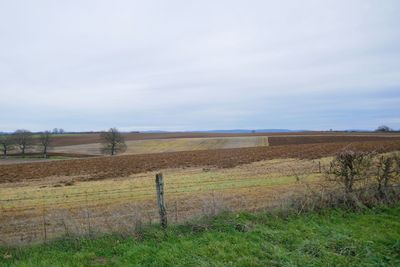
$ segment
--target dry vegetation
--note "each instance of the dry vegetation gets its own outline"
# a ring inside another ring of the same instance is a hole
[[[215,214],[224,209],[235,210],[255,210],[266,207],[286,205],[293,195],[310,192],[307,203],[298,201],[304,210],[311,209],[308,204],[321,197],[321,192],[328,196],[322,186],[327,182],[324,178],[324,170],[329,168],[329,163],[337,152],[344,149],[351,149],[358,151],[381,153],[400,150],[400,140],[391,140],[363,142],[338,142],[330,143],[283,145],[275,146],[159,153],[155,154],[127,155],[58,161],[4,165],[0,166],[0,208],[2,215],[0,219],[0,242],[7,244],[42,241],[65,234],[93,234],[100,232],[132,233],[143,224],[156,221],[158,217],[155,200],[154,173],[162,170],[166,180],[166,196],[169,221],[178,222],[200,215]],[[380,184],[384,187],[387,176],[393,166],[398,166],[395,160],[388,162],[385,157],[373,163],[379,167]],[[172,139],[168,142],[181,142],[181,139]],[[192,142],[188,137],[185,142]]]
[[[3,215],[0,220],[0,232],[4,242],[12,243],[42,241],[66,233],[83,234],[101,232],[126,232],[133,231],[137,224],[153,222],[158,218],[155,201],[154,172],[150,173],[136,174],[128,177],[95,181],[77,182],[75,177],[50,177],[36,181],[3,184],[0,190],[0,198],[1,210]],[[216,214],[222,209],[239,210],[255,210],[267,206],[280,205],[284,199],[297,190],[302,190],[305,186],[299,186],[298,176],[310,183],[315,183],[321,175],[318,171],[318,162],[311,160],[287,159],[264,161],[227,169],[207,168],[171,169],[163,171],[166,181],[166,199],[169,218],[170,222],[183,221],[194,216]],[[326,165],[326,159],[322,162]]]
[[[175,138],[153,139],[129,141],[126,141],[127,149],[124,154],[140,154],[157,153],[200,150],[219,149],[236,148],[249,147],[268,146],[268,137],[260,136],[250,136],[246,137],[218,137],[196,138]],[[101,143],[90,143],[92,144],[87,144],[64,146],[58,146],[53,149],[54,152],[65,153],[78,154],[101,155]]]
[[[381,154],[348,150],[343,150],[336,154],[335,158],[330,162],[329,166],[324,172],[324,180],[315,187],[308,186],[306,190],[289,198],[288,205],[285,210],[287,212],[293,210],[299,214],[303,212],[317,212],[331,208],[340,208],[352,211],[359,211],[380,206],[397,206],[400,202],[400,153],[396,152]]]

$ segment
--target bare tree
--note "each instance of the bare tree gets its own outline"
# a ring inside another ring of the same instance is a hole
[[[32,139],[32,134],[30,131],[22,129],[18,129],[20,130],[16,130],[13,135],[15,143],[19,146],[20,149],[23,157],[25,156],[25,152],[27,148],[31,145],[32,145],[33,137]]]
[[[14,145],[14,141],[11,135],[7,134],[3,134],[5,135],[0,135],[0,149],[3,153],[4,158],[6,158],[9,151],[13,149]]]
[[[48,158],[48,149],[51,142],[51,138],[52,136],[50,131],[46,131],[42,133],[41,133],[39,137],[40,144],[42,148],[44,158]]]
[[[126,145],[123,137],[121,133],[115,128],[111,128],[106,132],[101,133],[101,137],[103,145],[102,152],[103,154],[107,154],[114,155],[120,152],[124,152],[126,149]]]

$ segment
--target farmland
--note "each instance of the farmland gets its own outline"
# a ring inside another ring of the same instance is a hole
[[[131,134],[126,134],[126,139],[127,149],[124,154],[141,154],[170,152],[203,150],[252,147],[273,146],[300,144],[358,142],[400,140],[400,135],[345,135],[322,135],[318,134],[280,135],[277,134],[269,136],[265,135],[236,134],[228,136],[213,134],[202,137],[195,137],[195,134],[177,135],[153,135],[151,134],[139,136]],[[84,138],[75,140],[77,144],[73,145],[64,145],[71,142],[67,139],[61,140],[56,140],[54,149],[52,151],[57,153],[81,155],[101,155],[100,150],[102,145],[98,139],[92,137],[89,139]],[[90,140],[97,143],[85,143]]]
[[[123,155],[112,157],[98,157],[83,159],[76,159],[64,161],[41,162],[21,164],[0,165],[0,182],[13,182],[55,176],[77,176],[77,180],[96,180],[117,177],[122,177],[137,173],[161,170],[167,168],[184,168],[205,166],[223,168],[229,168],[244,164],[265,160],[279,158],[288,158],[315,159],[327,156],[331,156],[336,152],[344,148],[351,148],[359,150],[384,152],[400,150],[400,140],[395,140],[391,141],[350,142],[315,144],[285,145],[279,146],[224,149],[172,152],[135,155]]]
[[[0,201],[3,214],[1,220],[1,231],[4,239],[15,242],[28,242],[43,241],[43,215],[44,209],[46,214],[46,238],[51,238],[67,232],[87,233],[87,231],[102,232],[129,232],[137,221],[153,222],[158,218],[154,203],[154,172],[147,172],[118,178],[95,181],[77,181],[77,177],[73,176],[50,177],[37,180],[9,183],[3,184],[0,190]],[[218,168],[206,169],[202,168],[168,169],[163,170],[167,184],[166,193],[170,221],[183,221],[194,216],[205,214],[213,214],[226,207],[241,210],[253,210],[270,205],[278,205],[281,200],[302,187],[293,188],[296,183],[295,174],[300,174],[308,182],[312,183],[318,180],[318,164],[310,160],[294,160],[272,160],[243,165],[233,168]],[[88,225],[87,217],[82,214],[89,214],[90,226]]]
[[[271,136],[214,136],[210,137],[170,136],[127,141],[142,143],[142,153],[129,151],[125,154],[111,157],[103,156],[42,162],[0,165],[0,176],[1,242],[12,244],[41,242],[68,233],[80,234],[97,233],[130,232],[139,224],[156,222],[158,216],[155,204],[154,177],[156,172],[163,172],[166,180],[166,197],[169,220],[173,222],[180,222],[204,214],[215,214],[224,209],[253,211],[268,207],[279,206],[289,197],[302,192],[308,188],[318,187],[324,175],[320,172],[327,167],[332,156],[342,148],[383,153],[393,151],[400,151],[399,135],[351,135],[345,134],[337,136],[316,134],[280,135],[275,134]],[[91,145],[96,143],[80,144],[74,143],[70,147]],[[67,141],[63,141],[60,145],[65,148]]]
[[[0,266],[201,266],[400,266],[400,15],[400,0],[367,1],[261,1],[28,1],[0,2],[0,89],[1,93],[0,118]]]
[[[166,152],[187,151],[199,150],[218,149],[234,148],[249,147],[268,146],[268,137],[264,136],[250,136],[246,137],[242,136],[243,137],[223,137],[183,138],[146,139],[142,140],[126,141],[127,149],[126,154],[137,154],[160,153]],[[64,146],[58,146],[53,149],[54,152],[63,153],[82,154],[97,155],[101,155],[100,151],[101,145],[100,143],[92,143],[87,144]]]
[[[223,149],[257,147],[290,145],[309,144],[318,144],[339,143],[391,141],[400,140],[400,134],[395,132],[391,133],[382,133],[360,132],[355,133],[347,132],[304,132],[296,133],[292,132],[286,133],[242,133],[238,134],[218,133],[198,133],[185,132],[181,133],[123,133],[127,148],[123,155],[135,155],[155,153],[190,151]],[[100,156],[102,147],[101,138],[99,133],[85,133],[77,134],[70,134],[54,135],[51,142],[50,154],[57,157],[76,158],[95,156]],[[29,146],[28,151],[34,157],[41,157],[40,151],[37,146]],[[0,164],[5,164],[12,163],[11,159],[7,161],[0,160]],[[9,152],[17,156],[18,150]],[[27,159],[17,158],[21,161],[30,161]],[[34,144],[38,145],[38,140],[36,137]]]

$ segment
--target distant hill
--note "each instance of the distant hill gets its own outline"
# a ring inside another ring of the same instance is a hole
[[[170,133],[174,132],[191,133],[223,133],[230,134],[228,133],[237,134],[241,134],[254,133],[252,132],[259,133],[280,133],[301,132],[312,132],[317,131],[326,132],[372,132],[374,131],[363,129],[355,129],[333,130],[329,131],[325,130],[301,130],[279,129],[227,129],[221,129],[217,130],[207,130],[185,131],[166,131],[158,130],[142,131],[139,132],[143,133]]]
[[[255,130],[249,129],[228,129],[226,130],[208,130],[188,131],[178,131],[176,132],[191,133],[222,133],[243,134],[256,132],[257,133],[275,133],[296,132],[303,132],[307,130],[299,130],[279,129],[253,129]],[[141,131],[141,133],[162,133],[175,132],[173,131],[168,131],[154,130],[152,131]]]
[[[254,132],[259,133],[270,133],[289,132],[299,132],[299,130],[280,129],[256,129],[252,130],[248,129],[233,129],[229,130],[216,130],[202,131],[200,132],[215,133],[250,133]]]

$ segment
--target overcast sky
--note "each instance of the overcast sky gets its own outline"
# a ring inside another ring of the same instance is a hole
[[[123,130],[197,130],[242,128],[337,129],[373,129],[382,124],[400,129],[400,0],[267,1],[234,0],[128,1],[58,1],[0,0],[0,131],[11,131],[22,127],[35,131],[60,127],[70,131],[85,130],[100,130],[115,126]]]

